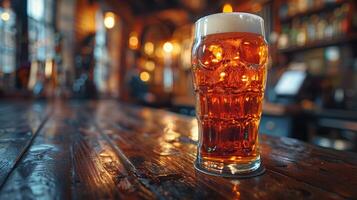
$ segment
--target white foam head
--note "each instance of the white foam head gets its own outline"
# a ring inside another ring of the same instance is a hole
[[[221,13],[209,15],[201,18],[195,23],[195,37],[198,38],[213,34],[221,33],[234,32],[247,32],[259,34],[265,37],[264,24],[264,20],[259,16],[252,14],[248,13],[236,12],[232,12],[230,13]]]

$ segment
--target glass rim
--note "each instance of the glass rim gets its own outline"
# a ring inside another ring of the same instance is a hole
[[[212,14],[199,18],[195,23],[194,35],[196,38],[205,36],[213,34],[231,32],[246,32],[260,34],[265,38],[264,19],[260,16],[255,14],[244,12],[231,12],[229,13],[218,13]]]

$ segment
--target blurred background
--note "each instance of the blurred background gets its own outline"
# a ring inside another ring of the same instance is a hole
[[[237,11],[255,13],[265,18],[266,37],[270,50],[269,72],[263,116],[260,128],[261,132],[268,134],[298,138],[313,144],[340,150],[357,151],[357,22],[356,1],[350,0],[144,0],[0,0],[0,99],[46,99],[111,99],[160,108],[187,115],[195,116],[194,101],[190,66],[193,23],[201,17],[212,13]]]

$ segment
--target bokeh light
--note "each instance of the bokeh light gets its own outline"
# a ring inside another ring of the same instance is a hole
[[[233,12],[233,8],[231,4],[224,4],[223,9],[222,8],[223,13],[226,13]]]
[[[144,48],[144,52],[148,55],[152,55],[154,51],[154,44],[151,42],[147,42],[146,44],[145,42]]]
[[[165,42],[163,46],[163,50],[167,53],[171,53],[173,51],[174,47],[172,43],[170,42]]]
[[[110,29],[114,27],[115,25],[115,14],[111,12],[107,12],[106,14],[105,12],[104,23],[105,27],[108,29]]]
[[[7,12],[3,12],[0,17],[3,21],[8,21],[10,18],[10,14]]]
[[[150,80],[150,74],[148,72],[144,71],[140,73],[140,80],[143,80],[141,81],[146,82]]]
[[[153,71],[155,68],[155,63],[152,61],[147,61],[145,64],[145,69],[149,71]]]
[[[139,44],[139,42],[138,37],[136,32],[132,32],[130,35],[129,40],[129,47],[132,49],[137,49]]]

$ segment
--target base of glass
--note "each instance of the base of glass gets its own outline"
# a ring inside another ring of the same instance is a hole
[[[198,158],[196,160],[194,165],[195,165],[196,170],[203,173],[216,176],[234,178],[248,178],[257,176],[261,175],[265,172],[265,168],[261,165],[260,155],[256,159],[247,163],[242,163],[236,164],[228,163],[230,164],[220,162],[210,161]]]

